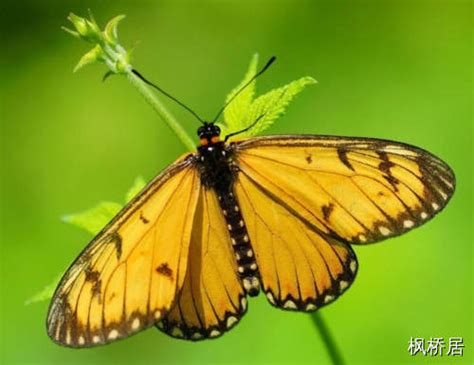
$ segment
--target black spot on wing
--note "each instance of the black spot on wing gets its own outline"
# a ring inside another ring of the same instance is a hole
[[[383,172],[385,180],[387,180],[397,193],[398,191],[397,183],[398,185],[399,183],[398,179],[394,177],[390,169],[395,166],[397,166],[392,162],[390,161],[387,153],[382,151],[378,151],[377,154],[378,154],[381,161],[378,166],[378,169],[382,172]]]
[[[330,204],[324,205],[322,206],[322,210],[323,216],[325,221],[328,221],[331,214],[334,208],[334,204],[332,203],[328,203]]]
[[[121,235],[117,232],[113,232],[115,233],[110,234],[108,238],[108,243],[113,243],[115,247],[117,260],[118,260],[121,258],[122,252],[122,239]]]
[[[88,266],[88,267],[85,268],[85,280],[87,281],[94,282],[98,280],[100,276],[100,273],[96,270],[92,270],[92,268]]]
[[[339,160],[347,167],[353,171],[355,171],[354,167],[352,165],[348,159],[347,154],[348,151],[342,146],[341,146],[337,148],[337,152]]]
[[[160,274],[170,279],[171,281],[173,278],[173,270],[169,267],[168,263],[163,263],[156,267],[155,271],[159,274]]]
[[[143,215],[143,211],[142,213],[141,211],[139,217],[141,221],[145,224],[148,224],[149,222],[149,220]]]
[[[100,274],[97,270],[93,270],[89,267],[85,267],[85,281],[91,282],[92,283],[91,292],[93,296],[97,296],[99,303],[101,303],[101,291],[102,281],[100,278]]]

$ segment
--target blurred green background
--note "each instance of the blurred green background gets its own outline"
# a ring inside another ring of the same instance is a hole
[[[268,133],[312,133],[378,137],[402,141],[426,148],[452,165],[458,180],[457,191],[445,211],[424,227],[377,245],[356,248],[361,267],[353,288],[322,312],[348,364],[471,363],[472,357],[472,89],[472,5],[466,1],[358,1],[339,3],[335,1],[133,1],[44,2],[3,0],[1,7],[2,48],[1,55],[1,364],[99,364],[103,363],[146,364],[328,364],[327,352],[308,315],[278,311],[267,304],[263,296],[250,302],[249,312],[237,327],[218,340],[196,343],[174,340],[153,329],[108,346],[83,350],[66,349],[53,344],[45,333],[46,302],[24,306],[25,300],[43,288],[75,258],[90,237],[58,219],[64,214],[84,210],[103,200],[120,201],[138,174],[150,179],[186,150],[124,77],[113,77],[102,84],[103,66],[91,66],[74,75],[71,70],[88,46],[59,30],[70,10],[84,16],[89,6],[101,24],[116,14],[128,14],[120,29],[123,44],[136,46],[134,66],[206,117],[213,116],[229,90],[241,80],[253,52],[259,52],[263,60],[274,54],[279,60],[258,83],[260,93],[305,75],[314,76],[320,84],[307,88]],[[410,356],[407,351],[409,337],[463,337],[466,348],[464,358]],[[167,103],[193,137],[198,123],[173,105]]]

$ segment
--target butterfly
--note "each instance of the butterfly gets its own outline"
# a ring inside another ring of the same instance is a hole
[[[439,158],[420,148],[389,140],[313,135],[277,135],[228,140],[243,131],[228,134],[222,141],[220,127],[213,122],[204,122],[197,131],[200,142],[196,152],[185,154],[154,178],[88,245],[70,267],[60,282],[51,302],[47,319],[47,333],[56,343],[71,347],[89,347],[109,343],[153,326],[176,338],[196,340],[218,337],[235,326],[247,310],[247,298],[262,293],[271,305],[285,310],[312,312],[332,302],[348,289],[356,275],[359,264],[350,244],[369,244],[402,234],[427,222],[447,204],[455,189],[455,176],[450,167]],[[254,78],[268,67],[271,61]]]

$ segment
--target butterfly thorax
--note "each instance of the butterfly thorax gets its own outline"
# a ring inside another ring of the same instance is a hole
[[[202,139],[196,155],[196,163],[200,172],[201,182],[206,189],[213,189],[217,195],[221,209],[225,218],[236,260],[238,273],[245,290],[249,295],[254,296],[258,294],[260,287],[259,272],[250,240],[241,212],[239,204],[234,193],[234,181],[238,172],[233,163],[233,151],[232,147],[224,142],[218,140],[218,136],[212,136],[203,143]]]
[[[220,190],[224,191],[229,189],[233,184],[234,179],[233,176],[234,172],[231,167],[232,165],[233,154],[230,148],[223,142],[218,142],[198,147],[197,160],[202,184],[207,188],[212,188],[217,191]]]

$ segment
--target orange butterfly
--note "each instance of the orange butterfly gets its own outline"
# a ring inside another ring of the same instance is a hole
[[[401,143],[378,139],[304,135],[266,136],[228,142],[228,138],[241,132],[231,133],[221,142],[219,127],[212,122],[204,122],[198,130],[200,144],[196,152],[184,155],[149,183],[88,245],[64,275],[52,299],[47,320],[48,335],[57,343],[72,347],[88,347],[108,343],[131,335],[153,325],[174,337],[195,340],[218,337],[236,324],[247,310],[247,297],[264,293],[272,305],[287,310],[314,311],[335,300],[352,284],[358,269],[357,259],[349,244],[368,244],[401,234],[428,221],[446,205],[455,190],[455,176],[448,165],[427,151]],[[252,80],[271,64],[272,59]]]

